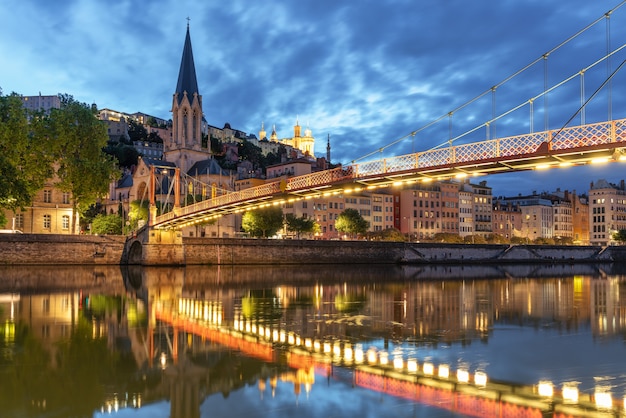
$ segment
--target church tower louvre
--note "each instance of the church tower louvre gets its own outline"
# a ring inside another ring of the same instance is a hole
[[[188,23],[176,89],[173,95],[172,108],[172,137],[164,145],[164,160],[175,163],[184,173],[195,163],[207,159],[210,155],[210,149],[202,147],[202,121],[203,117],[202,102],[202,97],[199,93],[191,42],[189,26]]]

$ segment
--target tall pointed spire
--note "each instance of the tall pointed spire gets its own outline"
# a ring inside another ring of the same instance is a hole
[[[185,41],[177,85],[175,93],[178,93],[178,103],[180,103],[186,91],[190,101],[195,93],[199,94],[196,75],[189,29],[189,21],[188,21]]]

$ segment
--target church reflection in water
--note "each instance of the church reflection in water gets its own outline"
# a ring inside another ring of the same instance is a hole
[[[443,347],[467,347],[475,341],[488,346],[499,326],[513,326],[566,334],[588,329],[593,340],[623,340],[626,331],[626,277],[614,266],[573,265],[513,266],[418,266],[349,266],[215,267],[171,268],[62,267],[2,268],[0,303],[2,366],[5,372],[21,373],[29,382],[0,397],[0,406],[8,412],[57,411],[74,402],[76,410],[111,412],[124,408],[140,408],[164,400],[169,401],[170,417],[201,417],[200,406],[210,394],[226,396],[244,387],[257,387],[259,397],[274,396],[289,383],[294,401],[310,392],[318,379],[329,379],[334,367],[354,364],[368,355],[368,349],[376,349],[380,359],[388,352],[390,361],[405,354],[404,365],[417,356],[416,363],[435,360]],[[55,385],[41,383],[42,379],[54,377],[57,381],[96,387],[80,398],[66,395]],[[32,370],[20,356],[26,348],[42,354],[41,370]],[[86,359],[95,362],[88,375],[71,364]],[[582,389],[593,389],[583,379],[578,381]],[[516,383],[516,376],[497,376]],[[319,361],[326,352],[331,361]],[[98,343],[108,348],[101,352]]]

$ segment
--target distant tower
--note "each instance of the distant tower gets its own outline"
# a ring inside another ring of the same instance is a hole
[[[327,144],[326,151],[326,158],[328,163],[330,164],[331,162],[331,153],[330,138],[330,134],[328,134]]]
[[[207,159],[210,155],[210,151],[206,148],[202,149],[202,120],[203,116],[202,103],[202,96],[199,94],[188,23],[176,90],[173,96],[172,107],[172,138],[164,144],[164,160],[175,163],[184,173],[196,162]]]
[[[264,122],[262,122],[261,130],[259,132],[259,140],[262,140],[267,138],[266,132],[264,128]]]

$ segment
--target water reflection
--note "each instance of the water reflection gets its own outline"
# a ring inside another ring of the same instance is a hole
[[[626,384],[624,335],[626,330],[626,277],[620,266],[569,265],[539,266],[505,266],[430,266],[196,267],[183,269],[151,268],[3,267],[0,271],[0,369],[5,383],[0,394],[0,409],[12,416],[98,416],[130,409],[153,416],[190,417],[219,416],[218,410],[250,407],[241,415],[264,416],[281,401],[278,416],[316,415],[333,404],[335,413],[353,414],[355,405],[367,406],[370,415],[384,406],[371,400],[375,385],[363,391],[351,369],[360,355],[364,364],[370,352],[406,368],[413,360],[421,372],[430,363],[449,380],[460,370],[483,373],[488,379],[533,386],[544,380],[559,388],[573,385],[584,394],[600,390],[613,396],[611,406],[621,404]],[[412,416],[419,407],[421,416],[437,416],[441,408],[448,409],[445,416],[463,413],[441,403],[435,408],[423,399],[418,402],[398,404],[397,416]],[[326,363],[295,355],[301,351],[343,359]],[[335,401],[338,394],[350,398],[350,405]]]

